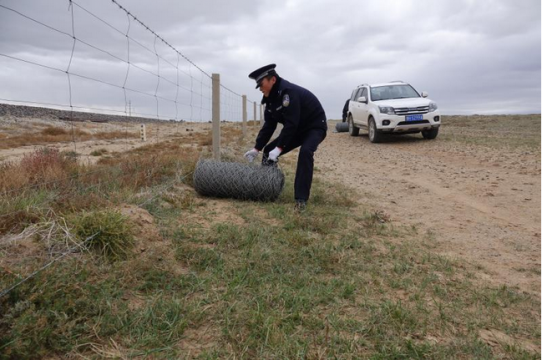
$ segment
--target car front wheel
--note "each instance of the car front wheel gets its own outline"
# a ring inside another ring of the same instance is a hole
[[[369,129],[368,133],[370,142],[375,143],[377,143],[381,141],[382,139],[382,134],[377,131],[375,120],[371,117],[370,119],[369,117]]]
[[[358,136],[359,134],[359,128],[354,125],[352,116],[350,115],[348,119],[349,130],[349,134],[352,136]]]
[[[438,134],[439,128],[433,128],[429,130],[424,130],[422,131],[422,135],[424,139],[431,140],[436,138]]]

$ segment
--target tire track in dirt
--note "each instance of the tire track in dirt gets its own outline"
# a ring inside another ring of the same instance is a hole
[[[369,201],[370,205],[386,211],[395,223],[418,226],[422,233],[430,231],[436,234],[437,251],[452,257],[458,257],[483,267],[482,277],[495,284],[506,284],[540,296],[540,154],[503,149],[498,151],[476,146],[466,146],[442,140],[426,141],[416,135],[392,138],[383,144],[371,144],[366,136],[352,137],[345,133],[330,133],[317,151],[315,163],[326,180],[343,183],[356,189],[364,201]]]

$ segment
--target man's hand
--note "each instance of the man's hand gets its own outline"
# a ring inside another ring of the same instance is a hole
[[[281,148],[277,147],[276,147],[270,152],[269,153],[268,158],[270,161],[277,162],[278,160],[278,156],[281,154],[282,150]]]
[[[254,148],[245,153],[244,156],[249,162],[253,162],[256,157],[258,156],[259,152],[260,151]]]

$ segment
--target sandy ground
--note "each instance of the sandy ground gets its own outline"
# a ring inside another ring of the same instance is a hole
[[[419,135],[396,137],[383,144],[371,144],[366,136],[351,137],[348,133],[333,133],[334,124],[330,124],[330,131],[315,155],[317,175],[332,183],[343,183],[356,190],[354,196],[360,201],[386,212],[394,223],[416,227],[421,235],[431,234],[440,253],[465,260],[481,268],[481,272],[488,282],[518,287],[524,291],[540,295],[541,202],[540,151],[493,150],[480,146],[471,146],[442,140],[426,141]],[[108,140],[100,140],[71,143],[48,144],[63,150],[73,151],[75,146],[83,161],[94,162],[100,157],[89,155],[94,150],[107,149],[109,153],[125,151],[180,135],[189,141],[190,134],[207,133],[212,125],[207,123],[147,125],[148,141],[143,143],[139,138]],[[2,119],[0,133],[11,135],[45,126],[72,127],[62,121],[24,119],[25,128],[9,119]],[[77,122],[76,126],[91,132],[128,130],[137,134],[141,125],[116,123],[98,124]],[[11,149],[0,149],[0,161],[13,161],[40,146],[34,145]],[[252,128],[249,138],[257,132]]]
[[[488,282],[518,286],[521,290],[540,295],[541,207],[540,154],[535,152],[511,150],[490,151],[485,147],[457,145],[451,142],[423,140],[420,134],[392,138],[387,143],[371,144],[367,136],[352,137],[347,133],[330,133],[318,150],[315,161],[324,178],[332,182],[341,182],[357,189],[359,199],[385,211],[395,223],[417,226],[420,233],[433,233],[439,252],[455,258],[460,258],[482,268],[482,276],[486,277]]]

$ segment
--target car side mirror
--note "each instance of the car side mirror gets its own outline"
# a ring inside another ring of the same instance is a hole
[[[423,98],[427,98],[429,95],[427,91],[422,91],[421,95]]]
[[[363,103],[367,103],[367,100],[365,96],[362,96],[358,98],[357,101]]]

